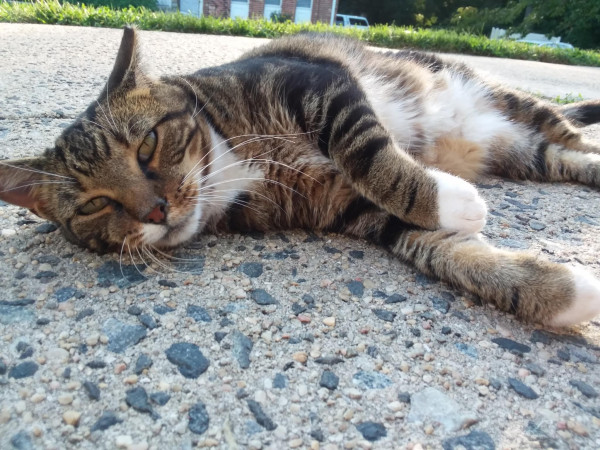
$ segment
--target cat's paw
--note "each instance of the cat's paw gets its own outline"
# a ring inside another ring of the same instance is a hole
[[[581,268],[569,267],[574,279],[575,289],[575,295],[573,300],[569,306],[564,310],[560,312],[548,322],[549,326],[562,327],[572,325],[591,320],[600,314],[600,281],[588,272]]]
[[[484,226],[486,222],[487,208],[485,202],[479,195],[475,187],[471,184],[460,178],[441,171],[433,170],[428,171],[433,176],[436,181],[438,190],[439,222],[441,228],[456,231],[464,231],[474,233],[479,232]]]

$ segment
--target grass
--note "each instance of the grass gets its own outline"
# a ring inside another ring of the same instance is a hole
[[[320,32],[327,32],[353,37],[366,42],[371,45],[392,48],[410,48],[440,52],[447,52],[540,61],[564,64],[600,67],[600,52],[576,49],[572,50],[540,47],[504,40],[491,40],[486,37],[452,31],[410,28],[381,25],[373,26],[368,30],[361,30],[331,26],[323,24],[296,24],[289,22],[279,23],[263,20],[228,19],[209,17],[198,18],[177,13],[167,13],[139,8],[133,8],[114,10],[107,7],[92,7],[67,3],[60,4],[58,0],[41,0],[34,3],[10,3],[2,0],[0,4],[0,22],[52,24],[119,28],[125,25],[135,25],[142,30],[158,30],[191,33],[199,33],[271,38],[305,31]]]

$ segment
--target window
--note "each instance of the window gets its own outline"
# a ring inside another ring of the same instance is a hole
[[[363,19],[353,18],[349,18],[349,21],[350,25],[355,26],[368,26],[368,25],[367,21]],[[337,19],[336,22],[337,24]]]

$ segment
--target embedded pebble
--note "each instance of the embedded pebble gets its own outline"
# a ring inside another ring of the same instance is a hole
[[[260,404],[254,400],[248,399],[247,402],[249,408],[255,418],[257,423],[267,430],[271,431],[277,428],[277,424],[274,423],[270,417],[265,414]]]
[[[81,416],[81,412],[73,410],[68,410],[63,413],[63,420],[67,425],[78,426]]]
[[[470,450],[495,450],[496,448],[493,440],[486,432],[474,430],[469,433],[469,434],[448,439],[447,439],[442,442],[442,446],[444,450],[457,450],[461,449]]]
[[[250,366],[250,354],[252,350],[253,346],[253,342],[246,336],[242,333],[237,330],[232,333],[232,339],[233,343],[232,348],[232,353],[241,368],[246,369]]]
[[[255,289],[251,291],[251,297],[257,304],[265,306],[266,305],[275,305],[279,303],[277,300],[263,289]]]
[[[363,422],[356,425],[357,430],[362,434],[363,438],[371,442],[373,442],[387,436],[387,431],[383,424],[378,422],[372,422]]]
[[[108,337],[108,349],[113,352],[118,353],[122,353],[128,348],[136,344],[148,335],[145,327],[138,325],[131,325],[112,318],[110,318],[104,322],[102,330],[104,334]]]
[[[360,388],[365,389],[383,389],[393,384],[391,380],[385,375],[379,372],[367,371],[359,371],[353,375],[352,379],[354,384]]]
[[[97,421],[92,425],[91,430],[92,432],[98,430],[103,431],[114,425],[118,424],[123,422],[123,420],[117,417],[113,412],[109,411],[105,411]]]
[[[532,389],[519,380],[518,379],[509,377],[508,381],[511,388],[520,395],[528,399],[536,399],[540,396]]]
[[[322,373],[319,385],[328,389],[331,391],[337,389],[339,382],[339,377],[329,370],[326,370]]]
[[[571,385],[578,389],[583,395],[589,398],[594,398],[598,397],[598,393],[592,386],[585,382],[581,380],[570,380],[569,383]]]
[[[429,387],[419,392],[415,393],[410,396],[410,410],[406,420],[409,422],[437,421],[449,432],[457,431],[467,427],[477,422],[479,418],[473,413],[465,410],[454,400],[440,391],[432,387]]]
[[[180,373],[187,378],[197,378],[209,368],[209,360],[206,359],[196,344],[184,342],[179,342],[171,345],[165,352],[168,360],[177,366]]]
[[[205,404],[198,402],[191,407],[188,413],[188,427],[190,431],[196,434],[201,434],[205,433],[209,426],[209,416],[206,409]]]
[[[18,379],[30,377],[34,375],[38,371],[38,366],[35,362],[31,361],[26,361],[11,368],[8,374],[8,377]]]

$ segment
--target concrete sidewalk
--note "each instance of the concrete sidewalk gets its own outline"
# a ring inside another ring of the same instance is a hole
[[[140,274],[127,255],[123,261],[123,279],[117,255],[93,255],[69,244],[50,225],[16,207],[0,205],[0,448],[90,449],[269,448],[463,448],[600,448],[600,322],[596,321],[564,334],[553,334],[519,322],[410,269],[377,247],[335,235],[316,235],[302,231],[269,235],[203,237],[178,254],[187,260],[184,274],[152,264]],[[98,95],[110,71],[121,37],[121,30],[0,23],[0,157],[30,156],[53,144],[54,138]],[[600,277],[600,192],[578,185],[545,185],[488,179],[478,185],[491,210],[484,235],[497,246],[528,250],[546,259],[585,267]],[[144,62],[155,73],[185,73],[231,60],[265,40],[141,31]],[[454,55],[482,72],[513,87],[549,96],[581,95],[585,98],[600,98],[600,69]],[[585,130],[590,137],[600,141],[600,126]]]

